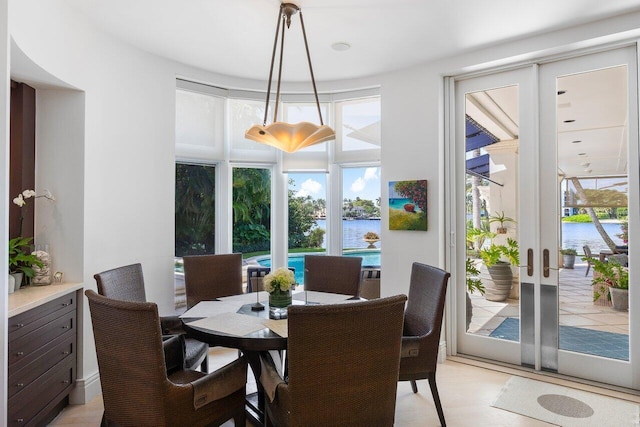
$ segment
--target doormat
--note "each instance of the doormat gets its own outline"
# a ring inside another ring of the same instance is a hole
[[[560,349],[615,359],[629,361],[629,337],[625,334],[594,330],[585,328],[560,325],[559,330],[559,341]],[[491,337],[514,341],[519,341],[519,331],[520,327],[518,318],[507,317],[498,327],[491,332],[489,336]]]
[[[630,402],[598,394],[515,376],[512,376],[502,389],[498,396],[491,406],[563,427],[605,427],[640,426],[640,405]]]

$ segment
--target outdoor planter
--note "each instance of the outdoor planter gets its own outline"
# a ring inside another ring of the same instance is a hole
[[[625,289],[613,287],[609,287],[609,292],[611,297],[611,301],[613,309],[623,311],[628,311],[628,289]]]
[[[490,301],[503,301],[507,299],[511,291],[513,276],[510,263],[500,261],[495,264],[487,268],[491,277],[491,281],[486,284],[486,289],[485,298]]]

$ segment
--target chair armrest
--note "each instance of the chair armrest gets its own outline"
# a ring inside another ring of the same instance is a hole
[[[184,365],[185,343],[183,335],[174,335],[163,340],[163,348],[167,373],[170,373],[175,371],[184,369]]]
[[[183,323],[179,317],[180,316],[161,316],[160,319],[162,334],[165,335],[173,335],[184,334],[185,332],[183,325]]]
[[[212,402],[226,397],[232,394],[238,390],[246,387],[247,369],[247,361],[245,356],[239,358],[219,369],[196,380],[191,383],[194,390],[194,407],[196,410]]]
[[[281,384],[287,384],[279,374],[271,357],[266,353],[261,353],[260,356],[261,368],[261,372],[259,380],[263,387],[266,395],[270,403],[275,400],[277,387]]]
[[[401,344],[401,358],[412,357],[418,357],[420,350],[420,345],[423,337],[417,336],[403,336]]]

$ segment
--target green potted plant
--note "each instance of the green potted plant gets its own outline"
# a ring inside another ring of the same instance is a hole
[[[506,234],[507,230],[506,223],[516,223],[516,221],[510,217],[506,217],[504,211],[499,212],[501,213],[496,212],[497,215],[489,216],[488,221],[489,224],[496,223],[498,224],[496,231],[497,234]]]
[[[605,298],[610,299],[614,309],[623,311],[628,309],[628,301],[629,273],[627,268],[621,265],[613,259],[606,262],[596,259],[592,259],[594,273],[592,281],[594,302],[601,298]]]
[[[487,285],[485,298],[490,301],[502,301],[506,300],[511,291],[513,279],[513,273],[511,269],[511,265],[519,265],[519,250],[517,241],[508,237],[506,244],[498,244],[492,241],[490,245],[480,250],[479,254],[487,268],[493,282],[493,286]]]
[[[33,238],[30,237],[17,237],[9,240],[8,254],[9,258],[9,273],[15,278],[15,288],[18,289],[22,282],[23,276],[29,278],[33,277],[35,273],[33,266],[42,267],[43,265],[39,258],[29,252],[29,244]]]
[[[574,268],[575,260],[577,253],[576,249],[572,248],[565,248],[560,251],[563,256],[563,268],[572,269]]]
[[[480,272],[474,260],[470,258],[466,258],[466,284],[467,288],[466,297],[466,330],[469,330],[469,326],[472,318],[473,306],[470,297],[471,293],[477,292],[484,296],[485,292],[485,288],[480,278],[479,279]]]

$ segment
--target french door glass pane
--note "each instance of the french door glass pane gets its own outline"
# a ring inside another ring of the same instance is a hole
[[[235,167],[233,171],[232,211],[233,217],[233,252],[270,254],[271,224],[271,173],[269,169]]]
[[[518,86],[512,85],[465,94],[466,166],[465,198],[466,216],[466,280],[467,290],[466,331],[470,333],[513,341],[520,341],[520,313],[518,263],[518,186]]]

